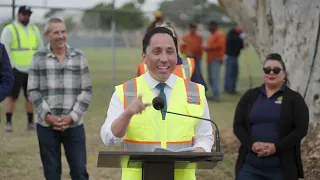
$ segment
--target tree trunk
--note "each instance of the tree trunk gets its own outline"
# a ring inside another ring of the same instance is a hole
[[[248,35],[248,41],[252,44],[262,60],[264,60],[267,54],[273,52],[281,54],[287,66],[291,88],[297,91],[304,97],[310,112],[310,125],[309,132],[302,146],[303,156],[309,156],[304,158],[304,168],[306,172],[306,179],[320,178],[320,97],[320,47],[319,42],[320,30],[320,0],[219,0],[220,4]]]

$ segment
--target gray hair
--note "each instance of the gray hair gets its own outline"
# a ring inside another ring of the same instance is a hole
[[[64,21],[63,20],[59,18],[53,17],[54,18],[50,18],[50,19],[46,21],[44,31],[46,33],[50,31],[50,24],[53,23],[64,23]]]

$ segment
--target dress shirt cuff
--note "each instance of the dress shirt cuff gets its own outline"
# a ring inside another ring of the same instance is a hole
[[[52,113],[48,110],[43,110],[41,114],[40,115],[42,120],[45,121],[46,116],[48,113]]]
[[[71,111],[70,115],[72,118],[73,122],[78,122],[80,118],[79,117],[78,115],[75,111]]]
[[[126,134],[122,137],[118,137],[114,135],[111,128],[110,129],[110,133],[113,137],[112,136],[113,140],[114,138],[115,144],[120,143],[123,141],[126,135]]]
[[[202,142],[197,142],[196,145],[195,143],[193,147],[197,148],[198,147],[202,148],[206,151],[204,152],[211,152],[212,148],[213,147],[208,144],[209,143]]]
[[[214,136],[212,135],[208,135],[210,136],[204,136],[197,139],[196,138],[193,146],[194,147],[200,147],[204,149],[206,153],[207,152],[211,152],[213,144],[214,144]]]

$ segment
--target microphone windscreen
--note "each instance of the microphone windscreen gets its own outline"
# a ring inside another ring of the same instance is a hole
[[[153,107],[157,110],[162,110],[164,107],[164,102],[163,98],[159,97],[155,97],[152,102]]]

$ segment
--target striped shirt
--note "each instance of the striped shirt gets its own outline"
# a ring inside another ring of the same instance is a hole
[[[66,115],[70,115],[75,123],[69,127],[73,127],[83,123],[83,114],[87,111],[92,95],[92,84],[87,62],[83,53],[79,50],[72,48],[67,44],[67,52],[63,61],[59,62],[57,57],[51,52],[49,43],[48,46],[34,54],[29,70],[28,85],[28,98],[35,107],[37,112],[36,118],[38,124],[45,126],[49,126],[44,120],[47,113],[57,116]]]

